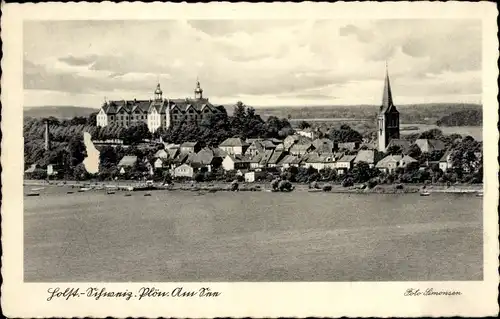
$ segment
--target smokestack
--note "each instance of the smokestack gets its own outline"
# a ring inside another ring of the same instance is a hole
[[[45,150],[48,151],[50,150],[50,142],[49,131],[49,127],[48,120],[46,120],[45,123]]]

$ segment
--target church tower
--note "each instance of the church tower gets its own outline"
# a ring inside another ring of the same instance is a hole
[[[154,97],[155,101],[162,101],[162,91],[160,85],[160,83],[158,83],[156,89],[154,93]]]
[[[393,103],[392,95],[387,67],[386,64],[386,74],[383,95],[382,104],[380,107],[378,118],[378,151],[385,152],[390,140],[400,138],[399,113]]]
[[[194,91],[195,99],[202,99],[203,97],[203,89],[201,88],[199,80],[197,80],[196,85],[196,87]]]

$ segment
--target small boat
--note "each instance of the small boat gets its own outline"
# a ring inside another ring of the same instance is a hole
[[[114,194],[115,194],[115,191],[107,191],[106,193],[109,195]]]
[[[31,191],[39,191],[44,189],[46,187],[40,187],[36,188],[32,188]]]
[[[25,196],[38,196],[41,194],[37,193],[29,193]]]
[[[475,194],[477,195],[475,196],[479,197],[483,197],[483,192],[480,192]]]
[[[75,192],[71,191],[67,191],[67,194],[73,194]]]
[[[126,193],[124,196],[128,197],[132,195],[130,193]]]
[[[145,193],[144,196],[151,196],[151,194],[149,193]]]
[[[308,192],[312,192],[310,193],[317,192],[323,192],[323,190],[321,189],[309,189]]]
[[[420,192],[420,196],[430,196],[430,192]]]
[[[88,191],[92,189],[91,188],[85,187],[84,188],[80,188],[79,191],[80,192]]]

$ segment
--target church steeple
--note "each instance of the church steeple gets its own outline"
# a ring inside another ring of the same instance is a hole
[[[387,111],[394,106],[393,103],[392,95],[389,77],[388,70],[387,61],[386,63],[386,72],[384,88],[382,102],[382,111]]]
[[[385,152],[387,147],[392,139],[400,139],[399,115],[398,111],[394,105],[392,95],[388,71],[387,62],[386,65],[386,71],[383,95],[382,100],[382,104],[380,107],[380,112],[378,116],[378,151]]]

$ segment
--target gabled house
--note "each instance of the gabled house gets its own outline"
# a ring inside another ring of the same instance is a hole
[[[314,147],[314,151],[320,154],[325,153],[332,153],[335,149],[335,145],[334,141],[331,140],[326,138],[320,138],[322,139],[317,139],[313,140],[312,144]]]
[[[314,146],[310,143],[306,143],[308,144],[295,144],[290,147],[289,152],[290,154],[295,155],[299,155],[297,156],[303,155],[310,152],[314,150]]]
[[[183,164],[174,168],[173,173],[174,171],[174,177],[182,177],[193,178],[195,173],[196,173],[197,169],[191,165],[184,163],[186,164]]]
[[[434,139],[417,139],[414,144],[417,145],[422,153],[430,153],[434,151],[441,151],[446,149],[444,142]]]
[[[160,149],[162,150],[159,150],[155,153],[154,158],[160,158],[165,159],[169,158],[169,154],[168,153],[165,149]]]
[[[232,137],[234,138],[229,138],[222,142],[219,146],[219,148],[226,152],[228,154],[240,155],[244,154],[249,145],[248,143],[240,138]]]
[[[338,143],[338,149],[353,151],[358,149],[359,148],[361,143],[359,142],[345,142],[341,143]]]
[[[401,162],[402,156],[400,155],[388,155],[378,162],[375,167],[379,169],[381,171],[387,173],[391,173],[395,171],[399,166],[400,160]]]
[[[373,150],[359,150],[359,151],[354,160],[354,164],[356,164],[360,162],[364,162],[368,164],[370,168],[373,168],[375,165],[375,151]]]
[[[310,153],[305,161],[307,167],[312,167],[318,170],[321,170],[327,168],[335,168],[336,166],[336,162],[333,153],[320,154],[315,152],[311,153]]]
[[[415,159],[407,155],[404,155],[399,162],[399,167],[405,168],[412,163],[417,163],[419,162]]]
[[[196,153],[192,158],[188,158],[188,162],[197,164],[200,168],[209,172],[216,168],[221,166],[223,158],[222,158],[219,153],[209,148],[205,148]]]
[[[411,143],[409,140],[401,139],[391,139],[388,144],[386,150],[393,146],[397,146],[401,149],[403,154],[408,152],[409,151],[411,147]]]
[[[450,169],[453,168],[452,156],[453,152],[450,150],[449,150],[445,152],[445,153],[441,158],[439,161],[439,168],[444,172],[445,172]]]
[[[310,138],[299,135],[290,135],[286,137],[283,142],[284,148],[285,150],[289,150],[293,145],[298,144],[311,144],[312,140]]]
[[[289,154],[290,155],[287,155],[280,161],[279,166],[283,167],[281,168],[283,169],[287,169],[291,167],[299,167],[301,162],[301,159],[297,156]]]
[[[196,153],[201,150],[201,146],[199,142],[185,142],[180,145],[180,152],[183,153]]]
[[[249,162],[250,168],[251,169],[256,169],[261,168],[260,163],[264,154],[262,153],[260,154],[258,154],[250,158]]]
[[[272,155],[269,159],[267,163],[267,167],[277,167],[282,158],[285,156],[285,152],[275,151],[274,151]]]
[[[229,154],[228,153],[222,162],[222,166],[225,171],[244,169],[249,169],[250,167],[250,159],[247,158],[241,155]]]
[[[316,139],[319,136],[319,132],[309,127],[301,130],[297,130],[295,134],[300,135],[311,139],[312,140]]]
[[[276,151],[270,150],[266,150],[262,155],[261,153],[261,158],[259,163],[259,167],[263,168],[268,167],[268,163],[270,159],[274,152],[278,152]]]
[[[339,175],[341,175],[352,169],[354,161],[356,157],[355,155],[345,155],[336,161],[335,166]]]

